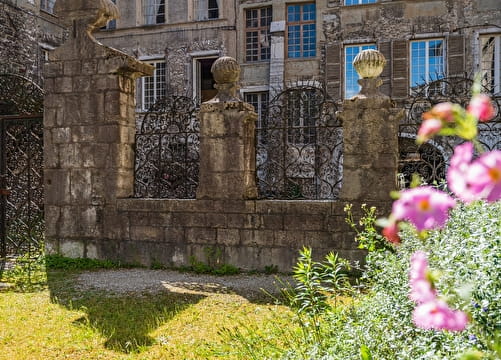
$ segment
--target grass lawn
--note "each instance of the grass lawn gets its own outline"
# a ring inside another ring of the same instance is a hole
[[[81,290],[74,285],[78,271],[49,270],[40,276],[40,286],[35,290],[16,291],[12,290],[0,292],[0,360],[37,359],[241,359],[219,333],[222,328],[233,329],[240,327],[251,327],[263,335],[281,325],[290,327],[292,314],[287,307],[275,305],[261,301],[252,302],[237,294],[195,294],[166,291],[160,294],[134,293],[115,295],[97,291]]]

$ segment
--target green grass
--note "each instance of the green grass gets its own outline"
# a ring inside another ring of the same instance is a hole
[[[82,269],[97,269],[103,264],[74,262],[58,258],[47,261],[48,270],[40,263],[31,263],[23,267],[2,273],[1,281],[8,281],[14,285],[11,290],[0,293],[0,360],[37,359],[242,359],[238,353],[234,353],[231,345],[221,335],[222,329],[238,329],[242,326],[250,326],[261,331],[274,328],[278,329],[277,322],[288,327],[292,314],[287,307],[255,300],[251,301],[237,294],[197,294],[168,291],[158,294],[138,293],[112,294],[96,291],[82,290],[76,286],[76,277]],[[106,267],[115,268],[116,264],[104,264]],[[274,336],[276,342],[280,343],[280,337]]]

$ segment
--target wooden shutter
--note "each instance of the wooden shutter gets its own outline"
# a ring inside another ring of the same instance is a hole
[[[326,62],[325,70],[325,74],[327,89],[328,94],[335,99],[340,99],[342,95],[341,92],[341,46],[337,43],[335,44],[325,44],[325,64]]]
[[[379,42],[377,46],[379,51],[381,52],[386,59],[387,62],[380,76],[383,81],[382,86],[378,89],[384,94],[390,96],[391,94],[391,58],[392,60],[391,53],[391,42],[388,41],[384,42]]]
[[[409,77],[408,45],[408,41],[404,40],[394,40],[391,45],[391,62],[392,66],[391,71],[391,80],[392,98],[402,98],[407,97],[408,93],[409,83]]]
[[[447,70],[448,76],[463,76],[465,73],[465,40],[463,35],[451,35],[448,37],[447,56]]]

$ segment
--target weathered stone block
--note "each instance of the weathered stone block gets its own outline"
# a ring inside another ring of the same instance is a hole
[[[140,241],[164,241],[164,228],[159,226],[142,226],[130,225],[130,239]]]
[[[284,217],[284,229],[293,230],[301,230],[305,231],[310,230],[310,231],[315,230],[323,230],[325,223],[325,216],[321,215],[290,215],[286,214]]]
[[[205,244],[203,245],[211,244],[215,244],[216,236],[216,229],[202,228],[186,228],[185,233],[185,238],[187,243],[192,244]],[[176,225],[174,222],[173,224],[175,227]]]
[[[229,246],[238,245],[240,242],[240,231],[237,229],[224,229],[218,228],[216,231],[216,242],[218,245],[222,245]]]
[[[62,240],[60,243],[59,248],[59,253],[63,256],[73,258],[84,258],[85,250],[85,246],[83,242],[81,241]]]

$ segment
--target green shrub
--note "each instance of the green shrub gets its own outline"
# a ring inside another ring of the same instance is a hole
[[[367,294],[361,295],[356,305],[346,310],[346,324],[334,323],[332,329],[337,335],[330,340],[330,348],[325,359],[361,359],[361,348],[374,359],[424,359],[458,359],[469,349],[484,351],[485,359],[497,359],[496,348],[499,344],[499,336],[501,320],[501,252],[501,202],[490,204],[480,202],[467,206],[461,206],[454,210],[445,230],[431,232],[429,239],[421,240],[410,231],[403,231],[401,245],[394,251],[373,251],[368,254],[364,278],[369,286]],[[427,252],[431,268],[441,271],[438,289],[454,307],[470,313],[473,321],[466,331],[454,332],[422,330],[413,325],[411,315],[415,305],[408,297],[408,273],[410,257],[418,248]],[[460,294],[456,293],[455,289],[461,289]]]

